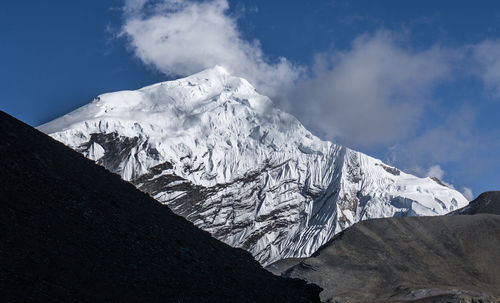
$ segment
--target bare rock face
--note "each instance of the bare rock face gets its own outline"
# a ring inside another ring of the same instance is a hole
[[[276,273],[283,272],[282,276],[299,278],[317,284],[325,290],[320,294],[322,301],[330,302],[500,302],[500,215],[480,214],[472,216],[447,216],[375,219],[357,223],[339,234],[311,257],[297,260],[281,260],[269,268]]]
[[[266,271],[244,250],[233,248],[213,238],[130,184],[67,147],[0,111],[0,297],[3,302],[319,302],[319,288],[300,280],[277,277]],[[107,143],[113,141],[114,137],[104,137],[98,144],[109,150]],[[114,158],[103,156],[109,165],[116,163]],[[134,146],[137,142],[130,138],[124,146]],[[94,156],[102,152],[92,143]],[[125,147],[114,152],[129,153]],[[170,165],[166,164],[156,169],[168,169]]]
[[[305,129],[295,117],[274,108],[270,99],[257,93],[245,79],[233,77],[219,66],[186,78],[157,84],[134,91],[125,91],[101,95],[87,105],[38,128],[43,131],[119,175],[184,217],[229,245],[246,249],[262,264],[266,265],[284,258],[309,256],[337,233],[358,221],[373,218],[401,216],[440,215],[465,206],[468,202],[460,193],[429,178],[417,178],[363,154],[318,138]]]

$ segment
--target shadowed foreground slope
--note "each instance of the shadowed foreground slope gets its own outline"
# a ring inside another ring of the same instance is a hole
[[[301,281],[276,277],[261,268],[249,253],[222,244],[140,191],[130,184],[56,141],[0,111],[0,296],[4,302],[52,301],[63,302],[89,301],[98,302],[318,302],[319,287]]]
[[[285,260],[273,266],[274,271],[285,270],[283,276],[302,278],[325,289],[320,295],[323,300],[330,302],[364,302],[371,301],[390,302],[407,301],[430,302],[500,302],[500,215],[480,214],[471,216],[453,216],[374,219],[355,224],[336,237],[311,257],[301,260]]]

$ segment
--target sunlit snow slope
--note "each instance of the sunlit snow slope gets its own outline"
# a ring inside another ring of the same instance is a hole
[[[261,95],[244,79],[232,76],[219,66],[182,79],[157,84],[134,91],[124,91],[100,95],[93,102],[38,128],[117,173],[191,221],[224,242],[250,251],[262,264],[266,265],[283,258],[308,256],[338,232],[358,221],[370,218],[443,214],[466,205],[467,201],[460,193],[429,178],[417,178],[366,155],[332,143],[320,140],[304,128],[296,118],[275,108],[269,98]]]

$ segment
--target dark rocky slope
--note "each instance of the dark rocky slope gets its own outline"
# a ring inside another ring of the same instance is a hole
[[[481,194],[476,199],[472,201],[466,206],[449,214],[451,215],[463,215],[486,214],[493,214],[500,215],[500,191],[489,191]]]
[[[246,251],[232,248],[214,239],[128,183],[69,148],[0,111],[0,296],[3,302],[255,302],[318,302],[319,287],[297,280],[277,277],[266,271]]]
[[[284,271],[283,276],[300,278],[319,285],[325,290],[319,296],[324,300],[330,302],[366,302],[370,301],[389,302],[409,301],[422,302],[500,302],[500,215],[479,214],[472,216],[453,216],[396,218],[368,220],[354,225],[340,234],[311,257],[300,260],[287,260],[274,264],[271,269],[275,272]]]

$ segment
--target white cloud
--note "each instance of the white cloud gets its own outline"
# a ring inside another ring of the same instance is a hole
[[[418,122],[422,112],[429,102],[433,89],[448,78],[454,56],[453,52],[437,47],[416,51],[399,44],[396,36],[386,31],[381,31],[373,35],[363,35],[354,40],[351,49],[317,55],[313,77],[300,83],[282,106],[297,116],[309,127],[329,139],[355,146],[367,146],[393,142],[406,136]]]
[[[441,180],[443,180],[444,174],[444,172],[442,168],[438,165],[434,165],[430,167],[426,173],[426,177],[435,177]]]
[[[474,197],[473,193],[471,189],[467,187],[463,187],[461,191],[464,196],[468,201],[472,201],[474,198]]]
[[[229,7],[227,0],[192,1],[186,0],[164,0],[153,3],[143,0],[133,0],[125,2],[125,20],[122,30],[122,35],[126,36],[137,57],[146,64],[153,66],[160,71],[168,75],[189,75],[217,65],[223,66],[235,75],[244,77],[256,86],[258,90],[266,94],[273,95],[291,85],[300,76],[301,68],[295,66],[284,58],[279,58],[274,62],[270,62],[263,53],[258,41],[249,42],[244,40],[239,32],[235,18],[229,15],[227,11]]]

